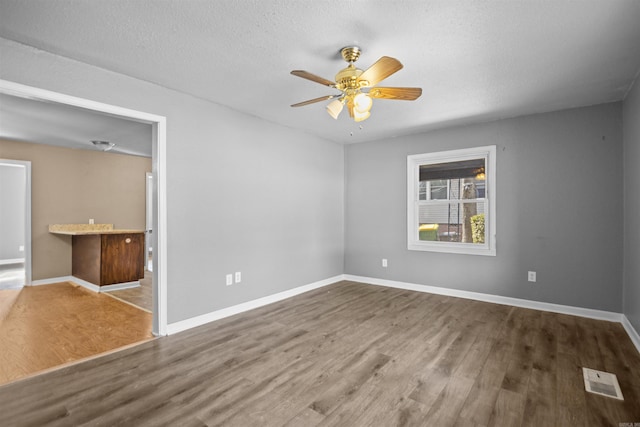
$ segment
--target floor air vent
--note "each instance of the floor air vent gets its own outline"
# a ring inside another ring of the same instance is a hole
[[[624,400],[616,375],[583,367],[583,374],[586,391],[597,394],[621,400]]]

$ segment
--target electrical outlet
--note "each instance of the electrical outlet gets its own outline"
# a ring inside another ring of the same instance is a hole
[[[22,245],[20,245],[18,250],[20,251],[18,252],[24,252],[24,246]]]
[[[235,272],[235,283],[240,283],[241,281],[241,272]]]
[[[382,267],[386,268],[387,266],[388,268],[388,260],[386,259],[382,259]]]
[[[94,224],[94,219],[89,219],[89,224]]]
[[[534,271],[528,271],[528,281],[531,282],[536,282],[536,272]]]
[[[229,286],[233,284],[233,275],[231,274],[227,274],[226,277],[226,285]]]

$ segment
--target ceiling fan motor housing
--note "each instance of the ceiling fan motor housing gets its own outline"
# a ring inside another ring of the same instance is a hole
[[[359,89],[363,85],[358,81],[358,77],[363,73],[363,70],[356,68],[352,63],[349,66],[343,69],[336,74],[335,79],[337,88],[342,91],[346,91],[350,89]]]
[[[355,67],[354,63],[360,57],[361,51],[358,46],[348,46],[341,49],[341,54],[344,60],[350,64],[347,67],[339,71],[335,76],[336,88],[344,92],[348,95],[359,89],[368,85],[368,82],[364,81],[358,81],[359,76],[363,73],[363,70]]]

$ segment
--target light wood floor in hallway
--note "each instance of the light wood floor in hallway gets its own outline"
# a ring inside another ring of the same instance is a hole
[[[601,426],[640,421],[640,356],[620,324],[448,297],[349,282],[340,282],[306,294],[49,373],[0,387],[0,425],[242,426],[543,426]],[[617,374],[625,400],[619,401],[585,392],[580,367],[584,366]]]
[[[140,287],[107,292],[107,294],[120,300],[124,301],[151,313],[153,306],[152,272],[145,271],[144,278],[140,280]]]
[[[17,290],[0,290],[0,385],[44,370],[116,349],[152,338],[152,318],[151,314],[103,294],[93,292],[71,283],[66,282],[55,284],[25,287]]]

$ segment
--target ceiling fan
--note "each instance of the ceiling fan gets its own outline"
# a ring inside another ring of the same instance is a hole
[[[402,64],[395,58],[384,56],[364,71],[355,67],[354,63],[358,60],[361,53],[360,47],[355,46],[349,46],[341,49],[341,54],[343,58],[349,65],[337,73],[333,82],[303,70],[293,70],[291,74],[341,91],[341,94],[329,95],[305,101],[291,105],[293,108],[333,99],[335,99],[326,106],[327,112],[336,120],[345,105],[346,105],[350,115],[357,123],[370,117],[370,112],[373,103],[372,98],[401,100],[414,100],[421,96],[422,88],[394,87],[375,87],[378,83],[403,68]]]

